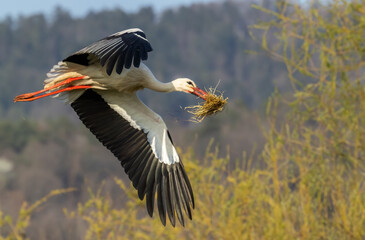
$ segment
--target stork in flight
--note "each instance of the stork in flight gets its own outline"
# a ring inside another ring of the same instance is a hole
[[[31,101],[50,95],[61,98],[70,103],[80,119],[102,144],[106,147],[116,156],[135,187],[141,200],[146,196],[146,205],[148,213],[152,218],[155,203],[155,199],[157,194],[157,206],[161,222],[166,226],[166,214],[170,220],[171,224],[175,227],[175,214],[180,223],[184,226],[184,212],[191,219],[194,206],[194,199],[193,192],[182,162],[177,153],[168,130],[162,118],[141,102],[137,96],[136,91],[147,88],[160,92],[168,92],[179,91],[193,94],[204,99],[207,93],[197,87],[191,79],[181,78],[165,83],[158,81],[146,65],[140,61],[147,60],[148,52],[153,50],[143,31],[137,28],[133,28],[113,34],[94,43],[78,51],[61,61],[50,70],[44,83],[44,89],[37,92],[23,94],[16,97],[13,101]]]

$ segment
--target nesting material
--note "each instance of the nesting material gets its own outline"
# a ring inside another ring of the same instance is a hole
[[[223,110],[224,105],[227,103],[228,98],[224,98],[222,92],[216,91],[216,89],[211,88],[207,91],[206,100],[203,102],[199,103],[199,105],[197,105],[185,107],[185,110],[190,113],[194,115],[191,119],[191,120],[195,122],[199,122],[203,121],[205,117],[216,113]]]

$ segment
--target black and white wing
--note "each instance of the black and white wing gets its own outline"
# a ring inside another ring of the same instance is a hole
[[[191,208],[194,208],[194,199],[192,189],[182,163],[174,147],[169,133],[161,117],[144,105],[138,98],[135,93],[120,93],[108,91],[99,91],[88,89],[80,97],[71,104],[81,120],[99,140],[121,161],[122,166],[132,182],[134,187],[138,190],[138,196],[142,201],[146,194],[146,204],[148,213],[152,218],[154,206],[155,196],[157,194],[157,204],[160,218],[163,224],[166,225],[166,213],[172,225],[175,226],[175,214],[182,225],[184,226],[184,212],[192,220]]]
[[[109,76],[113,72],[114,67],[117,74],[121,74],[123,68],[129,69],[133,63],[134,67],[139,67],[141,60],[147,60],[148,56],[148,52],[152,51],[152,47],[146,38],[146,36],[142,30],[137,28],[133,28],[113,34],[94,43],[80,50],[63,60],[67,62],[71,62],[87,66],[93,64],[98,61],[103,68],[106,64],[106,71]]]

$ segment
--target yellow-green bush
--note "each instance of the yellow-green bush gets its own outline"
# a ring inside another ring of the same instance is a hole
[[[4,214],[0,209],[0,240],[19,240],[28,239],[26,235],[26,230],[30,223],[30,219],[34,212],[43,204],[50,198],[58,195],[74,191],[76,190],[72,188],[66,189],[60,189],[54,190],[41,199],[30,205],[26,202],[24,202],[19,211],[18,219],[13,220],[11,216]]]
[[[184,228],[179,225],[174,228],[170,225],[163,227],[157,214],[151,219],[146,213],[144,203],[139,200],[136,192],[132,186],[128,187],[119,179],[114,179],[128,197],[128,201],[125,207],[120,209],[112,209],[111,200],[104,196],[101,191],[95,194],[91,193],[90,198],[87,202],[80,204],[77,212],[66,212],[68,216],[82,218],[89,224],[85,239],[256,239],[346,239],[355,238],[360,239],[364,236],[365,206],[364,188],[356,175],[345,179],[335,171],[341,170],[341,166],[335,169],[329,168],[325,176],[322,169],[317,171],[318,175],[305,172],[297,177],[295,189],[289,187],[293,179],[279,172],[291,170],[289,165],[278,166],[276,170],[273,163],[268,169],[246,171],[240,162],[234,167],[230,167],[229,157],[219,158],[216,151],[208,151],[206,156],[202,163],[197,162],[191,151],[183,155],[185,165],[195,192],[196,208],[193,212],[193,221],[189,221]],[[275,146],[271,149],[267,149],[267,154],[276,154]],[[308,166],[304,166],[304,171],[316,171]]]

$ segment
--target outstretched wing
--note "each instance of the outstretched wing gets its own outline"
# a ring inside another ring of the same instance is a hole
[[[132,66],[132,60],[135,67],[139,67],[141,60],[147,60],[148,56],[148,52],[152,51],[152,48],[143,31],[137,28],[133,28],[120,32],[114,34],[100,40],[80,50],[63,60],[64,61],[71,62],[87,66],[98,61],[102,67],[106,66],[106,71],[109,76],[114,70],[120,75],[124,67],[128,69]]]
[[[166,212],[172,225],[175,226],[175,213],[180,223],[184,226],[184,212],[192,220],[191,207],[194,208],[194,199],[192,189],[182,163],[172,143],[170,135],[162,118],[144,105],[138,98],[135,93],[121,93],[88,89],[80,97],[71,104],[81,120],[90,130],[121,162],[122,166],[132,182],[134,187],[138,190],[138,196],[142,201],[146,194],[146,204],[148,213],[152,218],[154,206],[155,196],[157,193],[157,204],[160,218],[163,224],[166,225]]]

